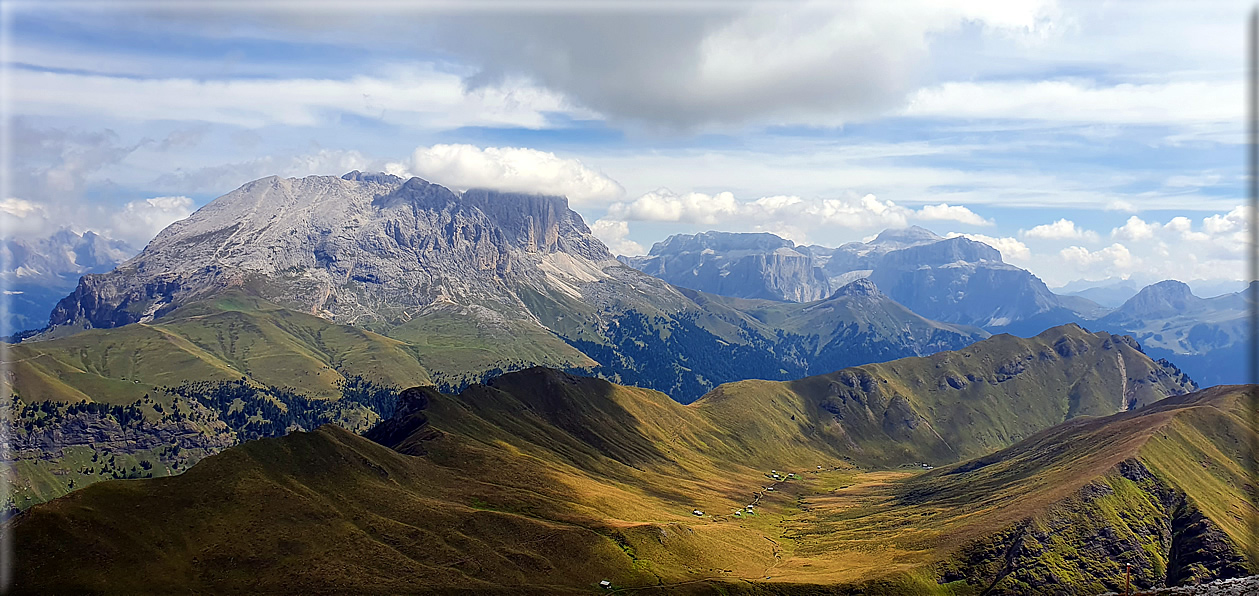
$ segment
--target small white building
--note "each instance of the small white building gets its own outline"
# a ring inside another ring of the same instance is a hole
[[[611,582],[608,580],[603,580],[599,582],[600,586],[605,589],[611,589]]]
[[[702,516],[704,515],[703,511],[696,509],[694,511],[693,509],[693,514],[697,516]]]

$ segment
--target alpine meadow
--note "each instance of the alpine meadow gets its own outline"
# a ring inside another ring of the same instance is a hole
[[[0,6],[4,169],[0,177],[0,401],[0,594],[583,594],[981,596],[1259,594],[1259,385],[1255,382],[1256,260],[1245,96],[1258,97],[1252,6],[1233,0],[1097,4],[1073,0],[773,2],[261,2],[98,3],[61,0]]]

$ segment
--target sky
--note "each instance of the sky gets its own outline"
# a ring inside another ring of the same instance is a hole
[[[1039,0],[826,2],[312,2],[227,0],[222,2],[7,2],[3,4],[4,169],[0,223],[9,238],[38,238],[64,227],[116,237],[140,249],[161,228],[249,181],[266,176],[340,175],[354,169],[416,176],[460,190],[476,186],[565,195],[599,238],[618,254],[642,254],[669,235],[710,230],[771,232],[800,243],[831,246],[867,239],[887,228],[921,225],[943,235],[965,235],[997,247],[1006,261],[1030,270],[1054,287],[1079,279],[1232,280],[1245,278],[1250,215],[1245,190],[1245,37],[1249,3],[1233,1],[1061,2]]]

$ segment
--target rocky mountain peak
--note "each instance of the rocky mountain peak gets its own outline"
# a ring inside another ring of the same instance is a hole
[[[890,252],[885,255],[881,264],[887,266],[903,266],[944,265],[957,262],[970,263],[988,262],[1001,263],[1003,258],[998,250],[986,244],[959,236],[952,238],[908,247]]]
[[[892,228],[886,229],[876,236],[876,238],[869,244],[917,244],[927,242],[931,242],[944,239],[928,229],[916,225],[905,228]]]
[[[832,299],[843,297],[877,297],[882,295],[875,283],[865,278],[860,278],[845,285],[834,292],[829,298]]]
[[[711,231],[694,234],[678,234],[670,236],[665,240],[654,244],[649,252],[650,256],[684,252],[699,252],[710,250],[717,252],[740,251],[758,251],[769,252],[781,248],[794,248],[796,243],[770,233],[743,233]]]
[[[545,284],[550,276],[577,276],[587,281],[602,275],[601,265],[612,257],[562,198],[474,189],[460,194],[426,180],[352,171],[341,177],[265,178],[245,184],[162,231],[141,254],[121,268],[105,275],[84,277],[77,289],[53,310],[52,325],[85,320],[95,327],[110,327],[159,316],[181,304],[234,287],[248,288],[275,302],[338,320],[400,322],[434,303],[494,305],[491,310],[518,313],[526,310],[512,286]],[[570,258],[546,271],[541,260],[562,252]]]
[[[1117,316],[1133,318],[1146,318],[1175,313],[1186,313],[1195,309],[1203,300],[1193,294],[1189,285],[1175,280],[1165,280],[1145,287],[1116,310]]]

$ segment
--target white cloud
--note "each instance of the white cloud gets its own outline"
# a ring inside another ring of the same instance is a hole
[[[927,205],[916,211],[917,219],[931,221],[939,220],[950,221],[956,221],[960,223],[979,226],[989,226],[994,225],[993,221],[979,216],[966,207],[959,205],[949,205],[945,203],[937,205]]]
[[[21,199],[10,197],[0,201],[0,212],[7,216],[19,219],[23,219],[42,214],[44,210],[43,206]]]
[[[1038,81],[1034,82],[949,82],[915,92],[904,113],[911,116],[927,117],[1038,120],[1065,122],[1102,122],[1110,124],[1191,124],[1209,122],[1241,122],[1244,117],[1243,84],[1239,81],[1194,81],[1098,86],[1076,81]]]
[[[1159,228],[1158,224],[1151,224],[1134,215],[1129,218],[1123,226],[1112,229],[1111,236],[1117,238],[1130,241],[1138,241],[1151,239]]]
[[[627,222],[604,218],[594,222],[591,226],[591,232],[615,254],[629,256],[633,256],[645,254],[644,248],[638,243],[628,239],[629,230]]]
[[[1213,235],[1217,235],[1246,230],[1249,226],[1251,215],[1251,206],[1238,206],[1225,215],[1216,214],[1203,218],[1203,228],[1206,233]]]
[[[640,221],[679,222],[715,225],[729,222],[742,211],[750,209],[752,205],[739,203],[731,192],[722,192],[715,195],[694,192],[677,195],[667,189],[659,189],[643,195],[629,203],[620,202],[609,206],[609,215],[616,218]],[[770,201],[759,206],[769,211],[778,211],[799,204],[795,201]]]
[[[1121,244],[1115,243],[1107,247],[1094,251],[1078,246],[1072,246],[1062,249],[1059,253],[1060,257],[1065,261],[1076,266],[1080,271],[1099,271],[1108,276],[1124,276],[1129,275],[1140,261],[1132,255],[1128,248]]]
[[[194,203],[192,199],[182,196],[166,196],[132,201],[127,203],[122,210],[113,216],[108,235],[114,238],[126,241],[134,246],[143,246],[159,232],[172,223],[187,217],[192,213]]]
[[[600,173],[585,166],[578,160],[559,157],[553,153],[526,148],[498,147],[479,148],[471,145],[435,145],[417,148],[412,157],[411,169],[416,175],[437,183],[459,189],[482,187],[500,190],[567,196],[575,205],[607,202],[621,197],[625,192],[617,182]],[[392,164],[395,170],[402,169],[396,164]]]
[[[950,232],[945,237],[950,238],[961,236],[986,244],[996,249],[1002,254],[1003,260],[1028,262],[1031,258],[1031,251],[1024,243],[1012,237],[996,237],[978,234]]]
[[[1068,239],[1098,241],[1098,236],[1095,232],[1077,227],[1073,221],[1063,218],[1049,224],[1038,225],[1029,230],[1020,230],[1020,235],[1026,238],[1049,240],[1063,240]]]
[[[944,204],[931,205],[915,210],[869,194],[839,198],[805,199],[797,196],[775,195],[748,201],[738,200],[731,191],[712,194],[693,192],[679,194],[663,188],[643,194],[633,201],[613,203],[608,210],[608,216],[620,220],[688,223],[745,230],[767,231],[784,234],[797,242],[806,243],[811,230],[829,238],[835,228],[866,231],[905,227],[914,221],[953,221],[970,225],[993,225],[991,221],[980,217],[965,206]]]
[[[144,79],[12,69],[9,73],[11,90],[10,109],[13,114],[57,117],[66,115],[108,117],[137,121],[176,120],[220,123],[253,128],[274,125],[306,127],[335,122],[341,112],[416,128],[452,128],[478,125],[538,128],[547,125],[546,112],[564,112],[589,115],[569,105],[561,96],[516,79],[468,91],[461,76],[427,67],[394,69],[388,77],[356,76],[345,80],[308,78],[302,79],[249,78],[225,80],[201,80],[177,78]]]
[[[1119,211],[1131,213],[1135,213],[1139,210],[1135,205],[1128,201],[1120,199],[1114,199],[1106,203],[1103,209],[1107,211]]]
[[[1244,279],[1247,274],[1247,258],[1251,244],[1249,220],[1250,207],[1242,205],[1223,213],[1214,214],[1201,218],[1201,226],[1196,226],[1194,220],[1185,216],[1172,217],[1167,222],[1147,221],[1133,215],[1121,226],[1111,229],[1111,238],[1124,241],[1095,251],[1078,246],[1065,247],[1060,253],[1065,270],[1055,271],[1052,277],[1059,281],[1084,278],[1097,278],[1142,273],[1164,279],[1194,280],[1199,279]]]

